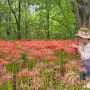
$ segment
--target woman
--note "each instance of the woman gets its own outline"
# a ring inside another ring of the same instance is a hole
[[[79,57],[83,60],[82,63],[85,68],[86,66],[87,73],[85,73],[85,78],[88,82],[86,86],[88,88],[90,88],[90,38],[89,29],[83,27],[81,28],[80,28],[78,32],[75,36],[76,36],[79,43],[79,46],[78,46],[74,44],[71,46],[71,47],[75,49]]]

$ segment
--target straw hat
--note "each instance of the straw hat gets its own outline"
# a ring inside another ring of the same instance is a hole
[[[77,36],[84,38],[90,39],[90,35],[89,30],[88,28],[81,27],[83,28],[80,28],[77,34],[74,35]]]

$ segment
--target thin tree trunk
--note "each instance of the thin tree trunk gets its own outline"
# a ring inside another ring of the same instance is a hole
[[[27,13],[25,11],[25,38],[29,37],[28,36],[28,29],[27,20],[26,22],[27,18]],[[26,2],[25,7],[27,11],[29,7],[28,6]]]
[[[50,35],[49,28],[49,0],[46,0],[46,12],[47,24],[47,38],[50,39]]]
[[[18,10],[19,8],[18,14],[19,12],[18,17],[18,39],[21,39],[21,32],[20,34],[21,30],[20,24],[21,16],[21,0],[19,0],[18,5]]]
[[[18,24],[18,20],[16,15],[15,12],[11,6],[10,2],[11,1],[7,0],[9,6],[15,18],[17,26]]]
[[[17,39],[21,39],[21,35],[20,31],[21,33],[20,29],[21,29],[20,25],[21,13],[21,0],[18,1],[18,17],[17,17],[15,12],[11,6],[10,2],[11,1],[7,0],[9,6],[15,18],[17,27],[18,33]]]
[[[11,38],[10,37],[10,31],[9,26],[11,18],[10,17],[7,13],[5,16],[5,20],[7,24],[6,32],[7,36],[7,39]],[[5,2],[5,6],[9,7],[8,6],[6,2],[6,0],[5,0],[4,4]]]

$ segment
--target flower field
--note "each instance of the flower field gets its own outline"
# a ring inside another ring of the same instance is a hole
[[[85,90],[83,87],[83,85],[87,82],[83,80],[80,80],[80,73],[78,72],[86,72],[86,70],[83,66],[82,68],[82,62],[76,55],[75,50],[70,47],[71,44],[78,44],[76,41],[72,40],[48,40],[50,41],[42,40],[32,40],[30,41],[26,40],[22,40],[10,41],[0,40],[0,90]]]

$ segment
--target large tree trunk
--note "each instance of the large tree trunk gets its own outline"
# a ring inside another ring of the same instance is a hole
[[[7,0],[9,6],[15,18],[17,26],[18,34],[17,39],[21,39],[21,35],[20,31],[21,29],[20,25],[21,13],[20,15],[21,11],[21,0],[18,0],[18,18],[17,16],[11,5],[9,0]]]
[[[83,0],[76,0],[76,3],[75,0],[70,0],[71,5],[72,5],[75,16],[77,20],[79,28],[80,27],[89,27],[90,25],[90,0],[87,1]]]

